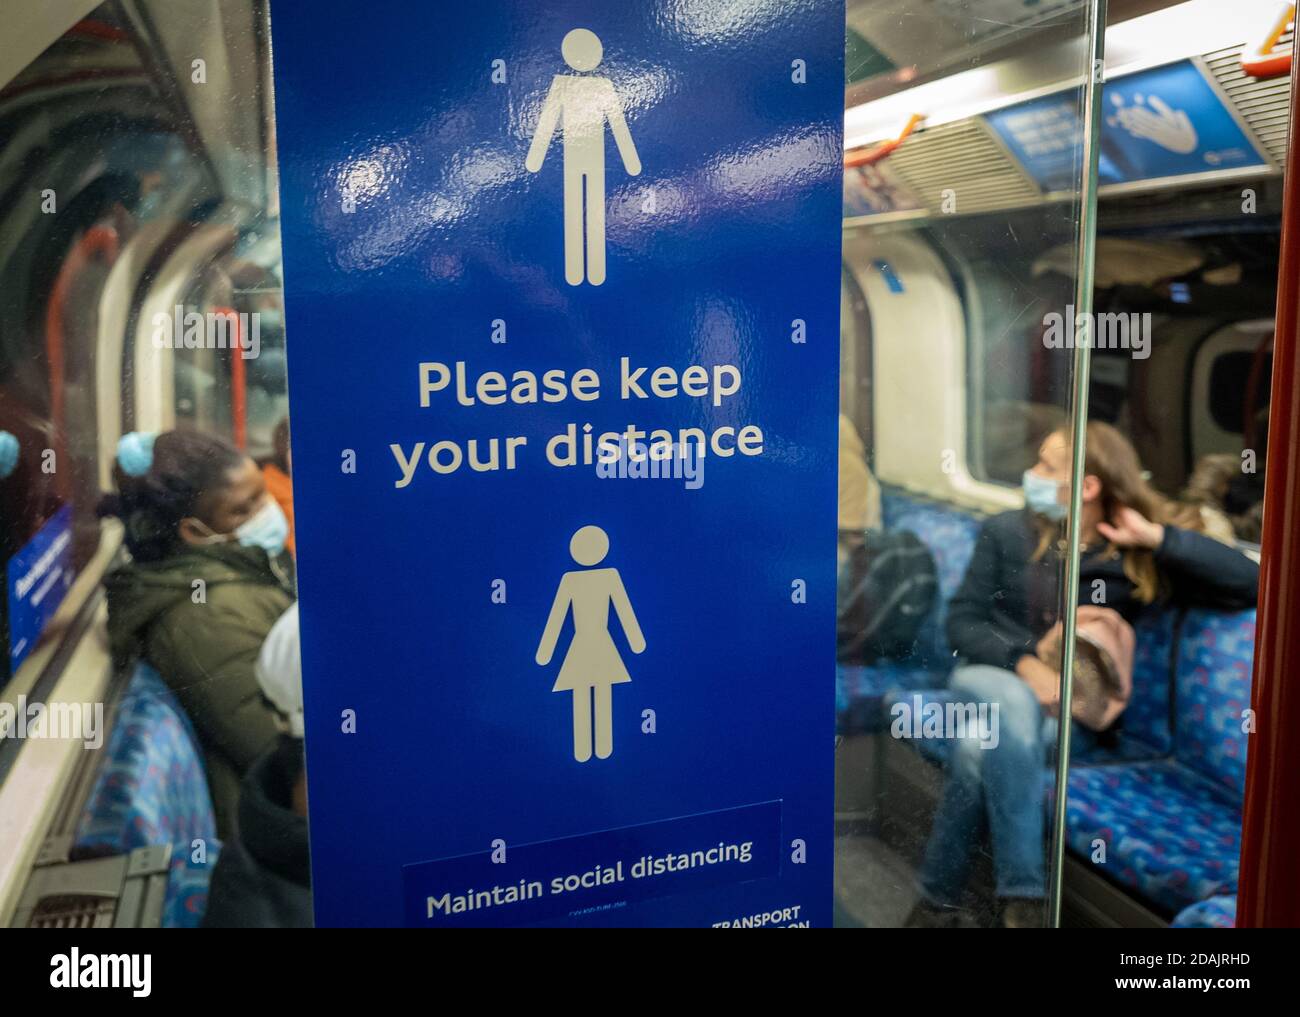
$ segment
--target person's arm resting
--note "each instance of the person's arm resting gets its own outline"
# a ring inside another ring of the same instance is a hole
[[[1157,565],[1170,582],[1174,599],[1188,604],[1224,610],[1244,610],[1256,606],[1259,572],[1258,564],[1236,549],[1200,533],[1166,524],[1162,540],[1154,552]]]

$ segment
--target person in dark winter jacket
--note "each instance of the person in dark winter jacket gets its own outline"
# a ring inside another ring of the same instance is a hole
[[[949,683],[965,702],[997,704],[1000,732],[992,749],[973,737],[955,740],[943,794],[919,878],[921,899],[908,924],[919,926],[949,924],[983,826],[989,831],[1004,926],[1040,925],[1043,917],[1045,812],[1040,791],[1043,767],[1056,738],[1060,675],[1037,655],[1038,642],[1058,620],[1071,458],[1069,432],[1057,431],[1042,443],[1037,464],[1024,474],[1025,509],[1003,513],[984,522],[964,581],[949,607],[946,635],[960,662]],[[1147,485],[1134,449],[1118,431],[1102,422],[1088,423],[1082,496],[1080,581],[1071,599],[1078,605],[1105,605],[1132,623],[1144,607],[1160,600],[1234,611],[1255,606],[1259,566],[1235,549],[1203,534],[1199,509],[1166,500]],[[1075,721],[1071,736],[1080,748],[1098,737]]]
[[[253,764],[241,787],[237,838],[224,844],[211,879],[204,927],[306,928],[313,925],[306,802],[306,781],[303,751],[303,704],[299,650],[297,605],[293,606],[273,627],[263,647],[256,669],[262,692],[274,710],[282,732],[276,745]]]
[[[221,439],[198,432],[177,430],[157,435],[130,433],[121,440],[115,473],[119,494],[105,498],[100,511],[122,519],[130,561],[106,577],[111,650],[120,665],[142,656],[162,675],[193,722],[203,750],[219,837],[232,835],[240,778],[274,740],[276,726],[260,695],[253,667],[267,633],[294,600],[292,562],[283,549],[287,529],[282,512],[268,495],[255,462]]]

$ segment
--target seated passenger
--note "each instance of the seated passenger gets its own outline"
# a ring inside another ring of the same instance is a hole
[[[1057,619],[1065,519],[1070,493],[1070,434],[1063,430],[1051,434],[1041,445],[1037,464],[1023,475],[1026,509],[1002,513],[984,522],[964,581],[950,605],[946,634],[961,663],[949,681],[966,702],[998,704],[999,738],[991,749],[973,737],[956,740],[919,880],[921,899],[908,921],[913,926],[949,925],[983,828],[990,836],[1003,925],[1010,928],[1042,924],[1045,875],[1042,773],[1056,738],[1060,674],[1036,655],[1039,641]],[[1168,501],[1146,485],[1135,450],[1118,431],[1102,422],[1087,424],[1081,524],[1081,558],[1077,605],[1103,604],[1131,623],[1144,607],[1159,598],[1229,610],[1254,607],[1259,567],[1238,551],[1201,533],[1199,511]],[[1075,721],[1072,733],[1075,746],[1085,746],[1096,736]]]
[[[880,488],[867,463],[864,443],[849,418],[841,412],[839,419],[838,496],[839,563],[842,568],[852,548],[860,545],[866,530],[879,528],[881,524],[881,495]]]
[[[204,927],[308,928],[313,925],[303,744],[304,724],[297,607],[295,603],[271,629],[255,667],[262,692],[276,713],[281,733],[275,745],[252,765],[240,789],[238,836],[224,843],[210,882]]]
[[[883,658],[902,657],[915,646],[916,636],[933,603],[937,585],[936,568],[931,554],[914,534],[901,530],[889,533],[882,531],[881,491],[867,464],[863,441],[848,417],[841,413],[839,452],[839,533],[837,567],[837,661],[847,665],[871,664]]]
[[[293,495],[291,477],[291,459],[288,418],[284,417],[277,425],[273,434],[273,455],[262,464],[262,471],[268,493],[273,497],[284,513],[289,527],[285,546],[291,554],[295,554]]]
[[[142,656],[159,671],[189,715],[201,742],[220,838],[231,835],[240,778],[275,737],[275,724],[259,693],[253,666],[268,631],[294,600],[292,562],[283,549],[287,526],[279,506],[268,495],[255,463],[222,439],[195,431],[177,430],[157,435],[130,433],[120,441],[115,478],[120,493],[104,498],[100,511],[122,519],[130,561],[106,577],[110,639],[115,660],[120,664]]]
[[[1261,541],[1264,489],[1264,469],[1262,461],[1257,461],[1254,473],[1243,473],[1241,456],[1228,453],[1206,455],[1199,459],[1188,481],[1184,495],[1187,500],[1202,506],[1202,510],[1224,520],[1228,537],[1256,543]]]

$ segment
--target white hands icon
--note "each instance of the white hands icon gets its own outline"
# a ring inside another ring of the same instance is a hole
[[[1186,112],[1182,110],[1174,110],[1158,96],[1136,96],[1134,105],[1126,106],[1122,97],[1117,96],[1115,113],[1108,119],[1112,125],[1121,127],[1136,137],[1144,138],[1173,152],[1185,155],[1195,151],[1198,144],[1198,135]]]

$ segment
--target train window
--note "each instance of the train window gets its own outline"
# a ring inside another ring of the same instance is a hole
[[[1064,208],[1012,213],[994,220],[943,223],[935,229],[935,244],[961,265],[967,286],[967,374],[968,468],[977,480],[1018,488],[1024,471],[1034,465],[1041,440],[1066,422],[1059,396],[1067,383],[1069,362],[1045,342],[1051,324],[1066,315],[1072,299],[1072,241],[1062,239],[1060,223]]]
[[[1214,423],[1223,431],[1245,431],[1245,426],[1243,422],[1251,373],[1255,370],[1256,358],[1251,354],[1242,352],[1224,354],[1216,358],[1211,368],[1209,409]],[[1263,369],[1268,371],[1272,356],[1265,358]]]
[[[262,0],[234,1],[214,17],[211,3],[104,3],[62,26],[53,13],[14,44],[0,43],[0,281],[0,513],[6,577],[0,608],[5,646],[0,682],[0,728],[25,699],[86,703],[100,720],[84,732],[90,753],[67,741],[56,763],[45,748],[0,740],[0,923],[44,924],[63,899],[43,895],[41,874],[51,875],[63,894],[104,857],[121,863],[123,896],[105,912],[118,924],[196,925],[205,915],[198,898],[146,915],[127,915],[128,881],[141,872],[143,850],[166,871],[207,887],[223,840],[232,847],[235,813],[245,777],[301,765],[301,737],[283,736],[260,694],[254,665],[295,598],[284,325],[271,112],[268,11]],[[284,622],[275,671],[296,669],[296,629]],[[43,843],[60,846],[39,872],[31,868]],[[235,896],[216,892],[207,911],[215,915]],[[157,772],[186,777],[158,785]],[[291,918],[310,922],[309,903]],[[297,816],[290,796],[282,814]]]
[[[170,313],[163,311],[155,321],[163,334],[183,336],[173,351],[176,420],[187,425],[226,435],[241,448],[248,448],[256,455],[270,454],[274,428],[288,416],[282,287],[278,275],[278,225],[272,221],[249,229],[227,253],[205,266]],[[195,335],[192,342],[184,338],[190,328]]]
[[[232,274],[236,284],[235,303],[257,328],[256,355],[248,360],[245,375],[246,394],[244,400],[246,445],[256,457],[274,457],[277,453],[277,433],[287,434],[288,402],[286,337],[278,221],[266,220],[244,235],[236,251],[237,265]]]
[[[232,364],[241,353],[246,337],[231,298],[232,287],[221,262],[210,264],[193,283],[175,312],[183,317],[179,330],[174,320],[165,326],[169,334],[184,334],[184,316],[192,316],[191,321],[196,330],[202,326],[201,341],[197,335],[193,344],[177,344],[174,351],[176,421],[207,431],[231,436],[234,424],[231,402]],[[247,332],[247,338],[253,338],[251,327]],[[207,342],[210,333],[213,343]]]
[[[0,85],[0,217],[0,424],[14,455],[0,478],[4,554],[9,576],[4,596],[4,674],[15,673],[39,645],[62,632],[80,603],[63,603],[79,575],[108,552],[96,509],[103,482],[101,438],[119,413],[118,352],[123,348],[121,315],[127,305],[120,296],[125,258],[145,218],[159,210],[162,198],[195,186],[194,160],[185,158],[175,130],[162,127],[172,114],[131,41],[129,21],[114,5],[106,5],[18,65]],[[75,83],[112,75],[115,85],[100,95]],[[30,674],[16,688],[31,690]]]

